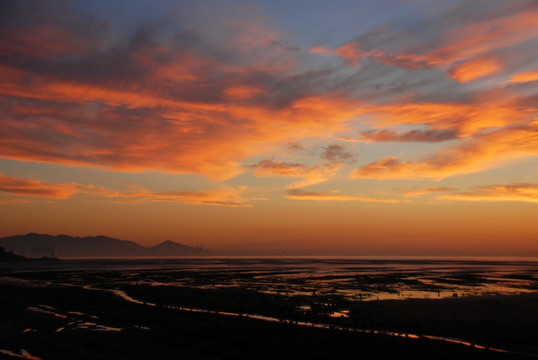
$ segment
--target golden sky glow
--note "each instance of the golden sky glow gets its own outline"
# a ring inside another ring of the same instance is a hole
[[[5,1],[0,18],[0,236],[29,232],[68,233],[74,235],[105,234],[150,245],[166,239],[223,250],[241,248],[271,252],[290,251],[367,255],[538,255],[537,201],[538,173],[538,4],[533,0],[499,1],[431,1],[391,0],[337,4],[329,9],[316,2],[299,1],[291,5],[281,1],[182,3],[162,0],[153,3],[60,1]]]

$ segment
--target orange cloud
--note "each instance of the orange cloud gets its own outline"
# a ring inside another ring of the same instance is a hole
[[[445,34],[439,42],[442,46],[423,57],[430,63],[443,64],[447,64],[462,60],[474,58],[482,54],[486,54],[499,49],[516,45],[535,38],[538,36],[538,29],[534,25],[538,20],[538,10],[530,6],[526,8],[511,4],[507,4],[504,9],[504,13],[465,24],[454,29]]]
[[[265,91],[262,88],[253,86],[238,86],[234,87],[230,87],[225,90],[225,94],[231,99],[236,99],[243,100],[252,98],[252,97]]]
[[[484,186],[472,191],[456,193],[444,195],[439,197],[440,199],[449,200],[474,201],[513,201],[538,203],[538,184],[509,184],[507,185],[502,185]]]
[[[322,165],[308,166],[303,164],[282,162],[271,160],[263,160],[256,164],[250,166],[253,170],[253,175],[261,177],[269,177],[282,176],[303,178],[304,180],[289,185],[288,188],[299,188],[324,182],[336,177],[341,170],[346,165],[338,162],[329,163]]]
[[[323,192],[304,192],[299,189],[289,189],[286,196],[288,199],[301,200],[326,201],[348,201],[371,202],[395,203],[400,202],[395,199],[391,199],[377,198],[359,195],[348,195],[342,194],[337,191]]]
[[[310,53],[317,54],[325,56],[333,55],[334,53],[334,51],[324,47],[320,46],[315,46],[309,49],[309,51]]]
[[[525,82],[538,81],[538,69],[532,69],[526,71],[520,72],[516,74],[511,77],[510,82],[516,83]]]
[[[369,164],[361,168],[352,170],[350,174],[350,179],[365,178],[388,179],[441,179],[451,176],[476,172],[488,169],[514,159],[538,155],[538,123],[536,122],[528,126],[502,129],[473,139],[469,139],[442,151],[430,158],[422,161],[401,161],[393,157],[387,157]]]
[[[61,184],[50,184],[44,183],[38,180],[28,180],[4,176],[0,173],[0,192],[4,192],[16,195],[28,197],[35,197],[53,199],[67,199],[77,194],[85,194],[100,197],[124,199],[129,199],[135,201],[176,202],[181,203],[203,205],[211,205],[237,207],[252,207],[251,200],[242,196],[246,188],[237,189],[224,187],[208,190],[176,191],[153,193],[143,189],[137,191],[125,192],[113,191],[105,188],[92,185],[84,185],[75,183]],[[15,199],[2,202],[2,204],[9,204],[20,201]]]
[[[449,72],[450,76],[463,83],[467,82],[493,74],[497,73],[504,68],[503,64],[497,59],[492,57],[481,57],[479,58],[475,58],[471,60],[455,66],[451,68]]]
[[[337,48],[334,52],[335,54],[345,59],[347,63],[353,66],[359,66],[359,59],[368,55],[364,53],[359,49],[360,43],[349,43]]]
[[[502,160],[533,154],[534,150],[526,148],[520,152],[513,150],[510,131],[497,150],[479,143],[486,142],[484,134],[507,126],[524,125],[535,117],[536,107],[512,85],[501,91],[468,91],[465,85],[449,80],[452,88],[431,93],[436,81],[410,70],[430,66],[452,68],[452,75],[464,82],[495,72],[492,67],[479,66],[484,61],[494,64],[498,54],[490,53],[497,38],[501,48],[534,40],[535,26],[524,31],[535,17],[536,9],[525,11],[505,5],[510,11],[468,18],[458,13],[456,22],[447,21],[427,42],[418,41],[412,46],[387,27],[379,31],[380,41],[372,34],[331,50],[323,47],[310,48],[310,53],[334,54],[353,64],[366,56],[382,64],[394,64],[407,70],[386,75],[386,68],[373,67],[374,72],[360,72],[356,77],[339,76],[339,69],[316,69],[305,71],[298,48],[289,49],[285,35],[257,17],[240,24],[220,16],[216,28],[230,30],[221,34],[194,27],[188,34],[175,28],[140,29],[136,34],[127,33],[109,34],[105,23],[100,27],[67,9],[58,9],[53,5],[42,5],[50,13],[29,18],[20,14],[12,26],[6,25],[0,42],[3,52],[0,62],[0,156],[10,159],[105,167],[129,171],[157,170],[166,172],[203,174],[220,181],[245,171],[244,161],[308,137],[329,137],[349,131],[350,124],[363,122],[362,113],[376,129],[361,133],[366,141],[395,141],[440,142],[446,140],[461,140],[459,145],[448,148],[446,155],[436,155],[423,161],[403,161],[389,157],[352,172],[352,177],[373,176],[435,177],[488,168],[499,153]],[[254,170],[256,176],[289,176],[305,179],[291,186],[299,187],[322,182],[337,177],[344,165],[330,164],[291,166],[288,170],[263,168]],[[401,124],[422,126],[427,129],[400,133],[380,128]],[[325,160],[342,160],[347,152],[326,149]],[[468,72],[475,66],[482,74]]]
[[[6,102],[5,111],[0,119],[5,134],[0,141],[0,154],[11,159],[42,161],[69,164],[103,166],[130,171],[154,169],[172,172],[190,172],[203,174],[218,179],[230,178],[241,172],[240,162],[255,154],[267,151],[284,142],[293,142],[305,136],[315,136],[342,129],[345,121],[358,112],[359,102],[328,95],[318,96],[300,94],[291,98],[287,92],[279,99],[278,89],[265,89],[256,78],[269,78],[268,85],[282,76],[259,64],[245,66],[230,64],[205,57],[192,50],[184,49],[178,54],[175,49],[158,48],[157,55],[151,53],[153,46],[125,55],[125,69],[113,65],[119,59],[106,59],[103,63],[112,65],[90,79],[83,73],[67,76],[57,70],[53,61],[45,62],[51,68],[51,74],[35,71],[29,67],[0,64],[0,93]],[[117,82],[107,79],[117,73],[126,75]],[[14,106],[6,99],[18,98],[23,106]],[[34,132],[37,128],[47,129],[40,137]],[[270,105],[281,102],[278,106]]]
[[[138,91],[83,85],[63,81],[46,83],[38,80],[29,92],[21,83],[31,74],[3,67],[0,72],[12,76],[13,84],[0,85],[0,94],[27,99],[24,107],[9,107],[10,113],[0,120],[6,135],[0,142],[0,151],[4,157],[22,160],[35,160],[70,164],[106,166],[129,171],[141,171],[147,169],[155,169],[173,172],[191,172],[203,174],[219,179],[231,177],[242,171],[238,163],[258,152],[264,152],[283,142],[293,142],[305,136],[314,136],[326,133],[327,128],[338,130],[349,117],[358,112],[357,105],[344,100],[314,97],[302,98],[281,109],[272,109],[265,106],[240,102],[261,93],[257,88],[247,87],[224,88],[228,100],[224,102],[207,103],[170,99],[144,90]],[[48,131],[39,136],[33,133],[35,128],[44,128]],[[59,132],[67,140],[63,143],[54,142]],[[91,109],[90,102],[97,102],[107,105]],[[18,121],[17,117],[32,116],[32,121]],[[76,143],[80,144],[75,152],[67,149]],[[72,118],[86,118],[91,115],[90,121],[77,121]],[[34,146],[43,150],[38,152],[31,151]],[[239,103],[230,102],[230,96]]]
[[[199,205],[209,205],[233,207],[244,207],[251,208],[251,199],[245,198],[241,195],[244,191],[244,189],[225,188],[217,188],[219,189],[192,191],[177,191],[156,193],[138,194],[133,196],[143,201],[174,202]],[[120,194],[120,197],[132,197],[129,195]]]
[[[395,105],[370,106],[370,113],[378,115],[377,119],[381,125],[427,125],[431,130],[429,135],[433,135],[437,131],[457,132],[459,137],[468,137],[481,130],[502,127],[516,123],[527,123],[533,120],[532,113],[538,109],[531,105],[520,105],[512,98],[516,95],[505,92],[491,92],[476,96],[467,103],[414,103],[410,102],[393,104]],[[376,133],[365,133],[366,137],[371,140],[376,139]],[[421,138],[420,134],[416,132],[403,137],[410,137]],[[381,141],[385,138],[392,138],[388,136],[379,136]],[[377,135],[390,135],[382,132]],[[427,139],[428,135],[422,138]]]
[[[424,188],[418,189],[407,189],[403,190],[404,195],[407,197],[411,197],[430,194],[444,192],[450,192],[454,191],[454,189],[449,187],[441,186],[433,186],[431,187]]]
[[[538,10],[529,3],[524,4],[512,3],[500,4],[484,11],[480,8],[480,13],[476,13],[471,4],[465,2],[441,19],[428,20],[419,27],[401,29],[391,26],[376,29],[357,40],[345,44],[334,50],[321,47],[312,48],[309,52],[324,55],[334,54],[342,57],[346,63],[355,66],[361,58],[369,58],[379,63],[409,69],[437,68],[443,71],[450,67],[449,75],[461,82],[466,82],[504,70],[505,66],[496,53],[538,38],[538,31],[534,25],[538,20]],[[431,29],[435,29],[430,32],[414,33],[418,29]]]
[[[383,130],[375,131],[373,130],[362,132],[361,137],[367,142],[373,141],[380,142],[441,142],[457,138],[457,132],[453,130],[447,130],[441,129],[437,130],[432,129],[428,130],[412,130],[402,134],[398,134],[391,130]]]
[[[9,177],[0,174],[0,191],[18,195],[36,197],[56,199],[66,199],[83,190],[84,186],[75,183],[65,184],[56,184],[58,185],[42,183],[40,180],[27,180]]]
[[[353,67],[358,67],[360,64],[360,59],[369,58],[373,59],[378,62],[383,64],[396,66],[409,69],[419,69],[427,67],[427,63],[419,59],[413,59],[413,56],[404,55],[400,54],[394,55],[379,49],[375,49],[367,51],[361,49],[361,45],[360,42],[350,42],[339,47],[333,50],[323,47],[314,47],[309,50],[310,53],[316,54],[324,56],[334,55],[342,58],[347,65]]]

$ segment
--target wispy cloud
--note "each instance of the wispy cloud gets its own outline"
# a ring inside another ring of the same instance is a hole
[[[268,177],[283,176],[288,177],[303,178],[303,180],[289,185],[288,188],[299,188],[327,181],[336,177],[345,166],[345,164],[334,162],[328,163],[321,165],[309,166],[304,164],[283,162],[272,160],[264,160],[249,166],[253,171],[253,175],[261,177]]]
[[[297,200],[327,201],[348,201],[371,202],[394,203],[400,202],[397,199],[379,198],[372,197],[360,195],[349,195],[343,194],[336,190],[327,192],[305,192],[300,189],[289,189],[286,196],[287,198]]]
[[[9,199],[4,199],[0,200],[0,205],[5,205],[24,204],[28,204],[33,203],[33,201],[28,199],[18,198],[7,198]]]
[[[384,142],[441,142],[451,140],[457,138],[457,131],[446,129],[435,130],[437,129],[430,129],[428,130],[412,130],[399,135],[397,132],[390,130],[373,130],[362,132],[361,137],[367,141]]]
[[[476,201],[506,201],[527,202],[538,203],[538,184],[508,184],[506,185],[495,185],[479,187],[471,191],[457,192],[440,196],[439,198],[445,200]]]
[[[497,73],[504,68],[503,64],[498,59],[493,57],[486,56],[473,59],[458,65],[453,66],[449,71],[450,76],[461,82],[467,82],[486,76]]]
[[[293,38],[252,8],[221,8],[225,15],[239,10],[242,16],[203,15],[200,23],[178,13],[178,20],[126,27],[83,15],[73,6],[61,6],[59,2],[9,2],[1,24],[0,87],[0,157],[18,160],[92,166],[139,172],[151,169],[165,172],[202,174],[221,181],[251,168],[255,176],[287,176],[303,179],[290,187],[302,187],[338,178],[347,161],[354,160],[352,151],[337,143],[322,147],[320,164],[265,160],[249,167],[245,163],[310,137],[354,139],[350,134],[357,134],[354,125],[365,125],[374,130],[359,132],[360,139],[369,142],[409,142],[438,143],[435,151],[406,159],[398,150],[351,171],[350,178],[405,179],[436,179],[484,170],[514,159],[537,155],[536,124],[536,62],[531,50],[538,45],[538,7],[534,1],[509,1],[464,1],[439,15],[425,16],[412,25],[389,23],[356,36],[350,33],[348,42],[333,45],[321,44],[304,48],[292,43]],[[317,64],[318,56],[326,56],[327,64]],[[400,132],[401,125],[419,128]],[[69,197],[69,189],[67,184],[60,194]]]
[[[511,77],[510,82],[514,83],[538,81],[538,68],[536,69],[532,69],[520,72],[515,74]]]
[[[3,174],[0,174],[0,191],[17,195],[55,199],[66,199],[77,193],[83,191],[87,188],[82,185],[74,183],[64,184],[47,184],[37,180],[28,180],[4,176]]]
[[[336,144],[331,144],[325,147],[323,147],[323,151],[321,155],[321,159],[332,161],[347,161],[351,160],[356,156],[352,152],[348,151],[347,147],[334,143]]]
[[[406,197],[411,197],[430,194],[435,194],[447,192],[451,192],[455,191],[455,189],[450,187],[442,186],[434,186],[430,187],[422,188],[402,189],[402,191]]]
[[[252,200],[243,196],[246,188],[238,188],[240,189],[222,187],[208,190],[175,191],[163,192],[151,192],[145,189],[141,189],[134,191],[116,191],[105,188],[92,185],[84,185],[76,183],[60,184],[52,184],[44,183],[38,180],[30,180],[8,177],[0,174],[0,192],[31,198],[64,199],[70,198],[77,194],[81,194],[90,195],[99,198],[113,198],[117,200],[122,200],[152,202],[174,202],[190,204],[205,205],[227,206],[232,207],[252,207],[251,202]],[[12,199],[3,203],[8,204],[19,202],[20,200]]]
[[[287,44],[286,36],[259,15],[251,14],[243,21],[215,19],[215,25],[227,31],[211,32],[199,25],[187,30],[177,22],[137,28],[131,32],[83,17],[70,7],[59,7],[52,2],[40,5],[41,13],[27,14],[34,9],[13,3],[12,20],[3,26],[0,63],[0,91],[2,136],[0,140],[0,155],[13,159],[108,167],[128,171],[160,170],[170,172],[203,174],[221,180],[234,176],[244,170],[240,163],[256,154],[266,152],[285,142],[292,143],[305,137],[323,135],[344,128],[343,123],[357,112],[358,104],[331,94],[318,80],[322,72],[299,73],[296,68],[297,57]]]
[[[535,44],[538,32],[533,25],[538,18],[538,9],[534,2],[522,0],[508,3],[496,1],[469,1],[461,3],[448,12],[427,20],[418,26],[401,27],[396,25],[377,28],[360,37],[333,50],[322,46],[313,47],[310,52],[324,56],[333,55],[341,57],[349,66],[357,66],[362,61],[371,60],[387,65],[410,69],[436,68],[449,71],[448,75],[465,82],[496,73],[505,68],[501,57],[496,56],[503,50],[514,48],[519,45],[530,41]],[[526,60],[524,52],[516,51],[515,56],[523,56],[520,60]]]
[[[438,152],[426,160],[414,160],[402,161],[394,157],[387,157],[351,171],[350,178],[405,179],[441,179],[455,175],[471,173],[492,168],[508,161],[520,158],[538,155],[538,123],[533,123],[527,126],[508,128],[503,129],[475,137]]]

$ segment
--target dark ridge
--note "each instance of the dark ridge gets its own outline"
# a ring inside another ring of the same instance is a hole
[[[168,240],[152,247],[145,247],[132,241],[116,239],[104,235],[83,237],[73,236],[63,234],[57,235],[53,235],[33,233],[27,233],[29,234],[0,238],[0,246],[15,254],[33,258],[39,257],[142,257],[200,255],[208,255],[209,251],[200,246],[194,247],[178,243]]]

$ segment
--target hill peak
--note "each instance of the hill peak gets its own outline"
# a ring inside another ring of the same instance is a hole
[[[0,238],[0,246],[4,247],[7,251],[11,251],[15,254],[32,257],[52,256],[63,257],[97,257],[164,256],[204,255],[209,252],[201,247],[193,247],[170,240],[166,240],[159,244],[151,247],[146,247],[134,242],[126,240],[121,240],[103,235],[94,236],[80,237],[62,234],[54,236],[46,234],[28,233],[29,234]]]

